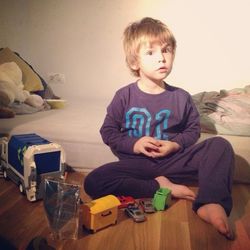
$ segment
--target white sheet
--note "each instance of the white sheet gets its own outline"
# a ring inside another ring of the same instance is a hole
[[[102,141],[99,131],[103,121],[106,111],[107,101],[92,101],[93,105],[86,101],[78,100],[73,101],[75,102],[67,103],[64,109],[57,109],[25,115],[19,115],[12,119],[0,119],[0,133],[14,134],[29,133],[35,133],[53,142],[56,142],[63,146],[66,153],[66,162],[71,166],[79,170],[88,171],[110,161],[115,161],[116,157],[111,152],[108,147]]]
[[[91,100],[91,103],[83,100],[76,100],[71,103],[67,103],[64,109],[53,110],[35,113],[34,114],[17,116],[13,119],[0,119],[0,133],[16,134],[25,133],[35,133],[53,142],[59,143],[64,149],[66,153],[66,162],[76,170],[88,172],[97,167],[109,162],[116,161],[117,159],[106,145],[102,141],[99,131],[103,121],[109,101],[97,101]],[[250,183],[250,137],[222,135],[223,137],[230,141],[236,154],[236,163],[235,180],[241,182],[246,182]],[[202,133],[200,141],[215,135]]]

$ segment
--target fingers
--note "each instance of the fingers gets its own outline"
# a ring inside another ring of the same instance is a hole
[[[138,154],[141,153],[149,157],[150,157],[154,158],[163,157],[174,151],[175,151],[175,146],[173,143],[173,142],[168,141],[158,140],[152,137],[148,136],[144,136],[137,141],[134,146],[134,152]]]
[[[158,150],[159,151],[158,147],[155,146],[151,144],[148,144],[144,149],[144,146],[141,150],[141,154],[142,153],[147,156],[150,157],[156,158],[154,157],[156,157],[155,154]]]
[[[160,147],[161,145],[160,141],[152,137],[143,137],[145,138],[145,142],[150,145],[154,146],[156,148]]]
[[[160,143],[155,139],[151,137],[143,137],[137,141],[134,146],[134,152],[136,153],[140,153],[144,154],[149,157],[154,157],[154,154],[151,152],[158,151],[159,149]]]
[[[153,156],[152,151],[151,152],[144,149],[142,149],[141,152],[143,154],[149,157],[150,157],[154,158],[154,154]]]
[[[152,154],[154,158],[162,157],[167,155],[169,153],[165,151],[162,151],[162,150],[158,148],[158,150],[152,151]]]
[[[145,150],[147,150],[149,152],[159,152],[159,147],[155,146],[154,144],[148,143],[145,145]]]

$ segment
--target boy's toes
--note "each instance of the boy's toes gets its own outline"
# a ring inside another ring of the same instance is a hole
[[[217,231],[224,236],[229,240],[233,240],[235,239],[235,235],[231,227],[227,217],[224,209],[218,204],[208,204],[204,205],[197,210],[197,213],[201,218],[202,219],[207,222],[214,226]]]
[[[235,240],[235,234],[233,230],[229,230],[225,235],[225,237],[229,240]]]

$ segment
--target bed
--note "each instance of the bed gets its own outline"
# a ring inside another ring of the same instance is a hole
[[[74,169],[87,172],[96,167],[108,161],[113,161],[117,159],[110,151],[108,147],[104,145],[99,134],[99,130],[105,113],[105,108],[107,104],[105,101],[91,101],[91,106],[89,102],[80,100],[78,101],[74,100],[74,102],[66,102],[64,108],[60,109],[54,109],[30,114],[18,115],[14,118],[10,119],[0,119],[0,133],[8,135],[24,133],[35,133],[53,142],[56,142],[63,146],[66,153],[66,161],[68,165],[74,167]]]
[[[16,116],[10,119],[0,119],[0,136],[27,133],[35,133],[51,141],[62,145],[66,153],[66,163],[77,171],[81,171],[88,172],[101,165],[108,162],[116,161],[117,159],[102,141],[99,131],[103,121],[109,101],[104,99],[92,100],[75,99],[72,101],[68,101],[64,107],[60,109],[47,109],[37,110]],[[201,121],[202,133],[199,141],[203,140],[210,137],[219,135],[227,139],[232,145],[235,151],[236,159],[235,182],[250,183],[250,85],[244,88],[227,91],[223,90],[219,92],[204,92],[194,95],[193,99],[201,115]],[[22,71],[24,87],[32,93],[38,94],[43,98],[57,98],[43,79],[36,73],[32,67],[17,54],[6,48],[0,51],[0,63],[15,61]],[[238,97],[244,97],[239,100]]]
[[[53,109],[32,114],[19,115],[12,119],[0,119],[0,133],[10,135],[24,133],[36,133],[52,142],[56,142],[63,146],[66,153],[66,161],[68,165],[72,167],[77,171],[81,171],[88,172],[97,167],[105,163],[118,160],[102,141],[99,131],[105,114],[108,101],[100,100],[91,101],[91,106],[89,101],[76,100],[66,103],[65,107],[61,109]],[[250,136],[218,135],[227,139],[233,146],[236,156],[235,182],[246,183],[250,183]],[[199,141],[217,135],[210,133],[202,133]]]

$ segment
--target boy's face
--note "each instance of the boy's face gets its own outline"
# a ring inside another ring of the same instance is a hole
[[[137,63],[134,65],[134,69],[139,71],[140,79],[143,80],[149,80],[156,83],[160,83],[171,73],[174,57],[174,53],[173,49],[171,45],[166,43],[165,44],[155,43],[146,43],[141,45],[139,50]]]

